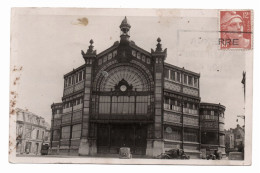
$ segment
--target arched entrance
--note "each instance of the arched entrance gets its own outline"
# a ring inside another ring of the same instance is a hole
[[[92,97],[92,121],[96,122],[97,132],[97,153],[103,153],[118,154],[120,147],[130,147],[133,154],[145,155],[147,142],[146,143],[147,135],[147,125],[152,122],[153,104],[153,93],[151,90],[151,83],[142,72],[135,68],[130,66],[120,66],[109,70],[111,71],[106,72],[106,76],[102,76],[102,80],[97,81],[97,85]]]

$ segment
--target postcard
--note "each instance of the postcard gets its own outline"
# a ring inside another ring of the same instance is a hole
[[[84,163],[107,164],[154,164],[187,165],[252,165],[252,99],[254,34],[253,29],[253,10],[247,9],[236,10],[230,9],[199,10],[191,9],[102,9],[80,8],[13,8],[11,18],[10,117],[9,162],[14,163]]]

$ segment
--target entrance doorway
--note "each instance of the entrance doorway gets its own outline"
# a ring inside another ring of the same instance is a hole
[[[131,153],[133,154],[140,155],[145,155],[146,149],[147,128],[146,125],[132,124],[100,124],[98,125],[97,134],[97,152],[100,153],[118,154],[121,147],[128,147],[131,149]]]

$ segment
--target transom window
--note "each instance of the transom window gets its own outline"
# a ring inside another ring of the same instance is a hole
[[[103,76],[102,82],[101,82],[98,90],[101,91],[113,91],[115,90],[115,86],[119,84],[119,82],[123,80],[127,82],[129,86],[132,86],[132,90],[135,91],[146,91],[150,90],[150,84],[149,84],[147,79],[146,78],[141,72],[134,68],[129,66],[122,66],[111,70],[105,73],[109,75]]]
[[[99,96],[98,113],[101,114],[143,114],[147,114],[149,106],[150,106],[150,96]]]

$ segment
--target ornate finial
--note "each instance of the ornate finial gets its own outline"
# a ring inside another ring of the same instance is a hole
[[[95,42],[91,39],[89,43],[90,43],[91,45]]]
[[[129,37],[129,31],[131,27],[131,26],[128,22],[126,16],[125,17],[121,23],[120,27],[119,25],[121,31],[121,35],[120,38],[121,36],[121,41],[125,42],[126,40],[128,43],[129,39],[130,35]]]
[[[92,53],[93,51],[94,46],[92,44],[95,42],[91,39],[89,43],[90,43],[89,50],[88,48],[87,53]]]
[[[126,16],[125,17],[121,23],[120,27],[122,31],[123,27],[125,30],[127,27],[128,31],[131,27],[131,26],[128,22]]]
[[[160,42],[161,42],[161,40],[159,36],[157,40],[158,44],[157,42],[156,52],[157,51],[161,52],[162,50],[162,46]]]

